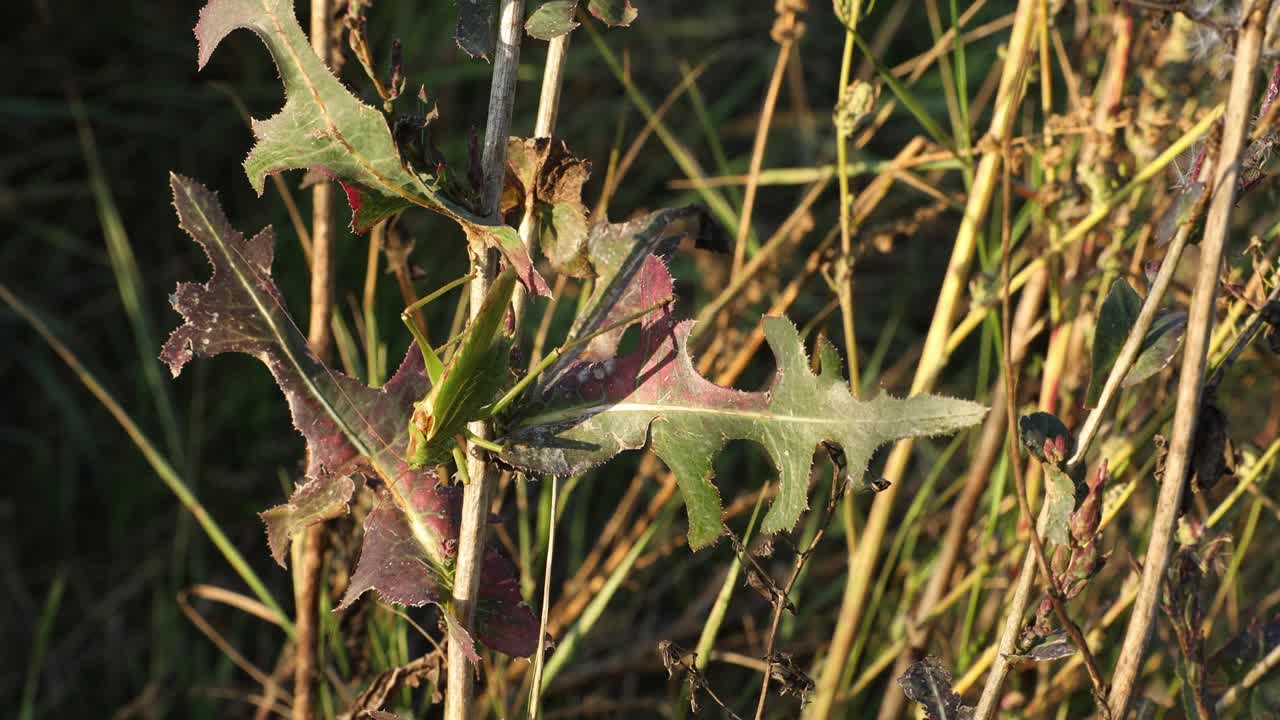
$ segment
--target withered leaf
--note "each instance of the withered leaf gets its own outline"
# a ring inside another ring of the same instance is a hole
[[[457,0],[458,16],[455,37],[458,47],[472,57],[488,60],[492,58],[495,46],[495,30],[498,4],[497,0]]]
[[[526,32],[532,37],[547,41],[566,34],[576,29],[579,24],[573,19],[578,5],[577,0],[547,0],[529,15],[525,25]]]
[[[952,690],[952,675],[938,658],[929,656],[912,664],[904,674],[896,680],[907,697],[921,705],[928,720],[968,720],[973,717],[974,708],[964,705],[961,697]]]
[[[346,514],[355,488],[355,483],[351,477],[332,478],[327,472],[322,472],[320,477],[310,479],[297,487],[286,504],[276,506],[259,514],[265,525],[272,556],[281,566],[285,566],[285,558],[291,540],[309,525]]]
[[[630,0],[588,0],[588,8],[592,15],[611,26],[628,26],[636,19],[638,12],[631,4]]]

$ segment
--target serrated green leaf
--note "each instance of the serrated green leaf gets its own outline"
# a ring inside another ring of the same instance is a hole
[[[1125,279],[1117,278],[1111,286],[1100,310],[1095,329],[1092,353],[1090,382],[1086,396],[1086,405],[1093,407],[1100,397],[1107,378],[1124,343],[1136,320],[1143,301]]]
[[[773,384],[764,392],[746,392],[717,386],[697,374],[686,345],[692,322],[673,324],[668,307],[644,319],[638,352],[600,363],[579,362],[535,395],[536,399],[506,425],[504,460],[529,471],[560,475],[581,473],[625,450],[649,446],[673,470],[685,498],[690,520],[689,541],[692,548],[705,547],[722,533],[720,496],[711,481],[713,459],[731,439],[755,440],[763,446],[779,472],[779,491],[761,527],[766,533],[791,529],[807,506],[808,477],[816,447],[823,442],[837,443],[844,451],[851,477],[860,478],[875,448],[899,438],[944,434],[979,422],[987,409],[971,402],[931,395],[898,400],[884,395],[868,401],[854,400],[833,361],[835,353],[820,351],[824,366],[820,375],[812,374],[798,331],[786,318],[765,317],[765,333],[778,367]],[[651,256],[641,277],[666,269]]]
[[[502,234],[486,228],[493,224],[431,188],[405,165],[383,114],[347,91],[312,49],[293,12],[293,0],[211,0],[202,10],[195,31],[199,46],[198,65],[202,69],[218,45],[233,29],[251,29],[266,45],[275,62],[285,89],[286,101],[281,111],[265,121],[253,120],[253,131],[257,141],[243,164],[251,184],[260,195],[268,175],[290,169],[315,169],[347,183],[347,195],[353,211],[353,228],[359,231],[372,226],[378,220],[415,205],[447,215],[463,226],[469,240],[480,240],[499,250],[519,274],[521,280],[534,294],[549,295],[549,289],[536,271],[522,243],[492,242],[504,239]]]
[[[579,0],[548,0],[529,15],[525,25],[526,32],[532,37],[546,41],[566,34],[576,29],[580,25],[574,19]]]
[[[343,179],[419,205],[432,206],[439,204],[416,177],[405,168],[383,115],[348,92],[313,51],[294,14],[293,0],[212,0],[202,9],[195,32],[199,45],[199,68],[203,68],[220,42],[235,28],[250,29],[266,44],[274,59],[285,88],[286,103],[280,112],[266,121],[253,120],[253,130],[258,141],[244,162],[245,169],[253,186],[261,195],[267,174],[295,168],[320,168]]]

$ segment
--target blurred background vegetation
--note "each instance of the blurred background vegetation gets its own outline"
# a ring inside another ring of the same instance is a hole
[[[240,167],[252,138],[237,100],[255,117],[266,117],[283,103],[271,58],[249,33],[234,33],[204,71],[197,74],[192,30],[201,3],[20,1],[10,8],[0,105],[5,150],[0,160],[0,278],[43,317],[169,458],[209,512],[287,607],[291,576],[270,561],[257,512],[282,501],[301,460],[303,445],[267,372],[245,356],[195,363],[179,382],[170,382],[157,359],[159,344],[179,320],[166,301],[178,281],[207,278],[206,263],[176,225],[166,182],[172,170],[216,188],[235,226],[249,233],[271,223],[279,235],[274,270],[295,317],[305,317],[308,273],[296,231],[274,185],[257,198]],[[0,445],[10,471],[0,505],[0,705],[44,717],[252,717],[259,686],[184,615],[177,596],[197,584],[243,590],[241,583],[113,420],[22,319],[0,310],[4,407]],[[665,114],[666,137],[651,136],[607,203],[609,218],[707,199],[689,188],[678,155],[686,151],[709,177],[745,173],[777,44],[769,35],[777,14],[772,3],[697,3],[645,0],[631,29],[586,28],[574,33],[557,132],[596,169],[584,195],[589,204],[599,197],[606,172],[646,126],[635,93],[657,105],[692,72],[699,78]],[[611,522],[656,520],[656,535],[548,692],[548,712],[669,715],[681,704],[655,648],[665,638],[692,648],[734,554],[728,542],[693,555],[681,545],[683,516],[645,507],[662,489],[652,476],[630,489],[642,460],[637,452],[562,491],[553,599],[593,552],[624,552],[637,542],[625,533],[606,550],[595,545]],[[965,199],[959,173],[916,187],[896,183],[868,218],[855,283],[856,324],[865,385],[906,394]],[[452,2],[376,0],[368,18],[374,56],[385,61],[393,38],[402,40],[410,94],[420,85],[441,110],[433,135],[450,161],[465,168],[468,137],[484,126],[490,66],[455,49]],[[903,636],[902,616],[919,590],[977,433],[920,443],[890,533],[892,555],[861,626],[859,673]],[[845,34],[826,3],[814,0],[770,133],[764,168],[822,169],[835,157],[831,119]],[[976,587],[1003,592],[1012,572],[1000,556],[1021,545],[1002,464],[976,520],[972,559],[994,565],[953,609],[942,649],[954,671],[963,673],[995,638]],[[352,374],[386,378],[409,340],[396,318],[404,302],[393,278],[381,274],[371,300],[376,331],[363,304],[369,241],[342,231],[337,260],[338,307],[351,334],[385,347],[372,372],[360,352],[343,359]],[[808,669],[830,636],[845,580],[845,528],[863,525],[869,500],[851,502],[848,523],[835,522],[792,597],[800,613],[785,617],[778,643]],[[343,680],[325,688],[325,716],[345,708],[343,692],[430,647],[399,615],[367,609],[371,631],[326,626],[326,659]],[[967,73],[975,140],[988,125],[990,83],[1014,1],[989,0],[965,26],[991,29],[963,45],[964,68],[934,63],[910,86],[921,110],[946,126],[949,112],[943,73]],[[838,199],[832,184],[804,215],[798,241],[736,305],[728,337],[740,340],[838,220]],[[466,272],[457,226],[426,213],[410,212],[400,224],[420,294]],[[540,597],[547,487],[505,485],[499,536],[524,562],[528,597]],[[881,0],[859,25],[886,67],[917,57],[936,44],[920,2]],[[280,671],[282,635],[259,618],[194,598],[193,606],[248,663],[269,673]],[[989,401],[999,334],[994,315],[949,358],[941,390]],[[744,532],[756,492],[774,477],[760,449],[738,442],[716,462],[733,529]],[[728,259],[689,251],[674,259],[681,315],[690,316],[726,285]],[[722,626],[724,652],[753,657],[769,608],[759,596],[739,587]],[[923,127],[901,103],[852,159],[863,164],[892,159]],[[1226,410],[1245,428],[1246,442],[1275,436],[1274,384],[1265,372],[1246,381],[1254,401]],[[1087,41],[1072,24],[1082,14],[1105,18],[1111,4],[1081,2],[1060,20],[1086,88],[1100,71],[1106,36]],[[841,339],[840,319],[820,274],[807,283],[788,313],[799,325]],[[807,182],[762,186],[752,224],[761,242],[779,227],[809,190]],[[531,133],[546,43],[528,40],[522,53],[513,135]],[[709,682],[731,708],[753,706],[759,673],[726,661],[708,671]],[[846,717],[869,717],[894,680],[882,669],[838,706]],[[1074,705],[1061,701],[1058,717],[1078,717],[1089,709],[1087,681],[1076,671]],[[1116,591],[1127,572],[1129,548],[1121,536],[1105,581]],[[1038,388],[1046,334],[1032,345],[1022,386]],[[768,380],[772,360],[761,351],[738,384],[748,389]],[[572,316],[576,286],[568,285],[550,336],[562,337]],[[374,96],[357,63],[348,61],[341,77],[366,100]],[[1000,244],[996,212],[980,264],[992,273]],[[439,336],[454,317],[448,302],[429,307],[429,324]],[[331,571],[351,567],[355,552],[341,542],[330,552]],[[596,579],[567,589],[582,598],[572,621],[604,584]],[[730,183],[713,190],[737,215],[742,187]],[[1247,594],[1231,601],[1262,616],[1275,603]],[[1276,588],[1277,574],[1257,565],[1255,594]],[[308,218],[310,194],[297,191],[300,173],[284,178]],[[490,688],[495,716],[519,692]],[[778,718],[796,715],[800,704],[789,698],[772,704]],[[858,55],[855,76],[873,80],[876,71]],[[1212,76],[1196,75],[1196,92],[1213,90]],[[1095,272],[1087,255],[1082,262],[1081,289]],[[1098,592],[1087,608],[1104,608],[1108,593]],[[816,512],[795,533],[812,536]],[[1250,209],[1275,198],[1263,187]],[[1149,486],[1133,504],[1153,504]],[[358,635],[365,648],[340,647]],[[426,611],[408,613],[429,628]],[[1261,522],[1275,523],[1274,503]]]

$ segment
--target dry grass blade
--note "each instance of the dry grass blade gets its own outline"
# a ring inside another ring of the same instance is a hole
[[[285,705],[291,705],[296,701],[293,696],[278,686],[274,678],[251,663],[222,636],[188,601],[188,593],[185,591],[178,594],[176,601],[183,613],[197,629],[211,641],[230,661],[261,685],[268,695],[282,698]]]

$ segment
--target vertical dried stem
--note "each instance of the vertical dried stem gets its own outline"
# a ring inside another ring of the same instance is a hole
[[[974,720],[989,720],[995,715],[1002,685],[1010,666],[1008,656],[1016,651],[1015,644],[1029,600],[1036,573],[1037,558],[1033,552],[1028,552],[1024,555],[1022,564],[1010,603],[1011,608],[1005,616],[999,643],[992,666],[974,715]],[[1048,516],[1048,504],[1042,507],[1036,523],[1037,528],[1043,524]]]
[[[1003,356],[1007,422],[1010,432],[1006,434],[1010,466],[1013,470],[1017,500],[1021,515],[1026,522],[1031,523],[1031,512],[1028,500],[1027,485],[1018,453],[1018,440],[1015,432],[1017,408],[1016,377],[1013,371],[1010,291],[1011,174],[1008,156],[1008,140],[1006,140],[1002,184],[1002,316]],[[1066,630],[1088,670],[1097,702],[1101,704],[1106,691],[1106,683],[1080,629],[1069,616],[1049,566],[1040,534],[1042,530],[1037,522],[1030,530],[1031,548],[1043,578],[1046,592],[1060,625]]]
[[[295,588],[295,623],[297,630],[294,664],[294,700],[292,706],[293,720],[309,720],[311,716],[311,688],[315,667],[316,623],[317,617],[316,602],[324,540],[324,525],[317,523],[307,529],[297,557]],[[327,360],[332,344],[331,324],[334,290],[332,256],[335,228],[332,220],[333,184],[324,180],[313,187],[310,309],[308,340],[312,350],[323,362]],[[315,53],[327,64],[331,53],[329,25],[331,5],[330,0],[311,0],[310,40]]]
[[[731,277],[736,277],[745,262],[745,250],[751,227],[751,221],[763,158],[774,112],[787,65],[793,51],[796,39],[803,33],[803,26],[796,17],[796,12],[805,10],[806,0],[782,0],[778,5],[778,15],[772,30],[773,39],[780,45],[772,74],[766,93],[755,135],[736,240]]]
[[[851,390],[855,398],[859,396],[859,368],[857,356],[852,290],[852,203],[848,174],[848,149],[849,133],[838,125],[836,129],[837,171],[839,190],[839,219],[841,251],[837,292],[840,305],[842,325]],[[837,98],[842,98],[849,86],[856,29],[860,18],[861,0],[852,0],[848,6],[848,12],[837,94]],[[852,502],[852,498],[845,498],[846,503]]]
[[[952,328],[959,301],[964,292],[968,272],[996,185],[1001,159],[999,144],[1011,136],[1015,112],[1024,87],[1032,25],[1038,4],[1036,0],[1019,0],[989,133],[994,142],[992,149],[984,153],[976,171],[973,184],[911,389],[913,395],[931,390],[946,359],[945,345]],[[818,695],[807,716],[822,718],[830,715],[846,661],[865,608],[869,583],[889,521],[892,507],[913,448],[910,439],[896,444],[887,461],[884,475],[891,483],[890,487],[875,497],[867,525],[856,547],[852,550],[840,612],[818,686]]]
[[[544,581],[540,622],[540,637],[544,637],[549,618],[550,602],[550,586],[552,578],[556,516],[558,504],[558,477],[551,476],[551,494],[548,538],[544,571]],[[530,688],[529,715],[532,720],[537,720],[541,715],[541,702],[545,653],[545,642],[539,642],[535,658],[533,675]]]
[[[556,121],[570,34],[566,33],[550,40],[545,66],[534,135],[539,138],[553,136]],[[539,638],[545,637],[550,611],[550,586],[552,575],[558,494],[558,478],[552,477],[550,510],[542,602],[539,630]],[[529,716],[535,720],[540,717],[545,644],[540,641],[536,653],[529,703]],[[531,205],[525,209],[519,230],[521,240],[533,258],[535,251],[534,237],[537,230],[537,221]],[[520,327],[527,301],[526,290],[518,287],[513,298],[516,328]],[[551,313],[549,308],[547,312],[548,321]]]
[[[333,212],[333,184],[328,181],[322,181],[313,186],[312,243],[309,332],[309,341],[314,352],[323,360],[327,359],[332,340],[330,321],[333,303],[334,285],[331,254],[335,229],[332,218]],[[312,48],[323,61],[328,63],[330,54],[329,29],[330,0],[311,0],[310,37]]]
[[[495,216],[505,173],[505,156],[515,95],[515,86],[523,28],[524,0],[501,0],[499,11],[499,25],[482,158],[485,182],[485,208],[490,216]],[[488,464],[478,457],[470,457],[467,470],[471,480],[464,490],[457,560],[454,580],[453,607],[457,620],[469,633],[474,625],[475,603],[479,588],[492,481]],[[445,715],[447,720],[469,720],[472,716],[474,677],[471,663],[458,643],[449,642],[448,669]],[[481,308],[496,269],[496,257],[482,249],[471,252],[472,269],[477,275],[470,285],[470,312],[473,317]],[[471,431],[483,437],[488,437],[488,423],[478,422],[471,425]]]
[[[1200,264],[1193,292],[1178,387],[1170,448],[1159,494],[1139,590],[1113,677],[1110,705],[1113,718],[1125,717],[1153,626],[1156,605],[1168,564],[1175,525],[1189,465],[1199,407],[1218,280],[1229,215],[1233,204],[1240,170],[1240,156],[1247,135],[1255,77],[1263,33],[1263,23],[1272,1],[1246,2],[1245,22],[1237,45],[1222,138],[1212,186],[1212,197],[1200,250]]]

